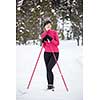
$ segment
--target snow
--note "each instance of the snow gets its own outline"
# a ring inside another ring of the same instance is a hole
[[[18,3],[18,6],[21,6],[22,5],[24,0],[20,0]]]
[[[42,0],[39,1],[42,2]]]
[[[41,12],[40,15],[44,14],[44,12]]]
[[[51,9],[52,13],[54,13],[56,11],[53,9]]]
[[[40,5],[37,5],[37,8],[40,8]]]
[[[34,8],[32,8],[31,11],[32,13],[34,10]]]
[[[60,47],[59,45],[60,53],[58,62],[63,75],[69,90],[69,92],[66,91],[65,87],[58,69],[57,65],[53,68],[54,76],[54,81],[55,91],[48,91],[46,90],[47,86],[46,74],[46,70],[43,57],[43,50],[42,52],[32,80],[30,87],[28,90],[26,89],[35,64],[39,53],[41,48],[40,46],[36,45],[25,46],[21,45],[22,46],[16,46],[16,100],[81,100],[83,99],[82,94],[82,73],[82,46],[77,46],[75,41],[71,41],[60,41]]]

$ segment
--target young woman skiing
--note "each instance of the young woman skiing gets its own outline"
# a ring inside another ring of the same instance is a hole
[[[47,75],[47,79],[48,85],[47,89],[53,89],[54,87],[54,76],[52,70],[54,66],[55,65],[57,60],[58,60],[59,55],[59,51],[58,47],[59,43],[58,33],[54,30],[51,29],[52,25],[51,26],[51,21],[46,21],[44,24],[44,31],[41,36],[43,46],[45,50],[44,55],[44,59],[46,67]],[[56,58],[56,59],[55,61],[54,54]]]

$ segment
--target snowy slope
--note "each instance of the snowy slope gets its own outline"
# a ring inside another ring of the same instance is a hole
[[[26,88],[35,64],[38,56],[38,54],[40,51],[41,47],[39,46],[33,45],[35,46],[16,46],[16,100],[82,100],[82,62],[82,47],[80,46],[76,46],[76,42],[74,41],[61,41],[60,44],[59,48],[60,50],[60,54],[58,62],[59,64],[64,77],[69,90],[69,92],[67,92],[64,85],[61,77],[57,66],[55,64],[54,70],[53,68],[54,76],[54,81],[55,91],[46,91],[47,85],[46,74],[46,70],[43,57],[43,50],[41,56],[39,61],[35,72],[29,89],[27,90]]]

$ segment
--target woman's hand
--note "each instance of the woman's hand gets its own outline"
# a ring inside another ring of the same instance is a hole
[[[49,40],[50,41],[52,41],[52,37],[51,37],[48,35],[47,35],[42,39],[42,43],[43,43]]]
[[[51,41],[52,39],[53,38],[48,35],[46,35],[47,40]]]

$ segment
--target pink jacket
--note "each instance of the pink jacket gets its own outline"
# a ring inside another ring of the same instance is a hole
[[[43,46],[45,50],[45,52],[59,52],[58,46],[59,44],[59,40],[58,33],[54,30],[49,30],[47,31],[42,33],[41,38],[42,39],[47,35],[48,35],[53,38],[52,39],[49,43],[49,41],[44,42],[43,45]]]

